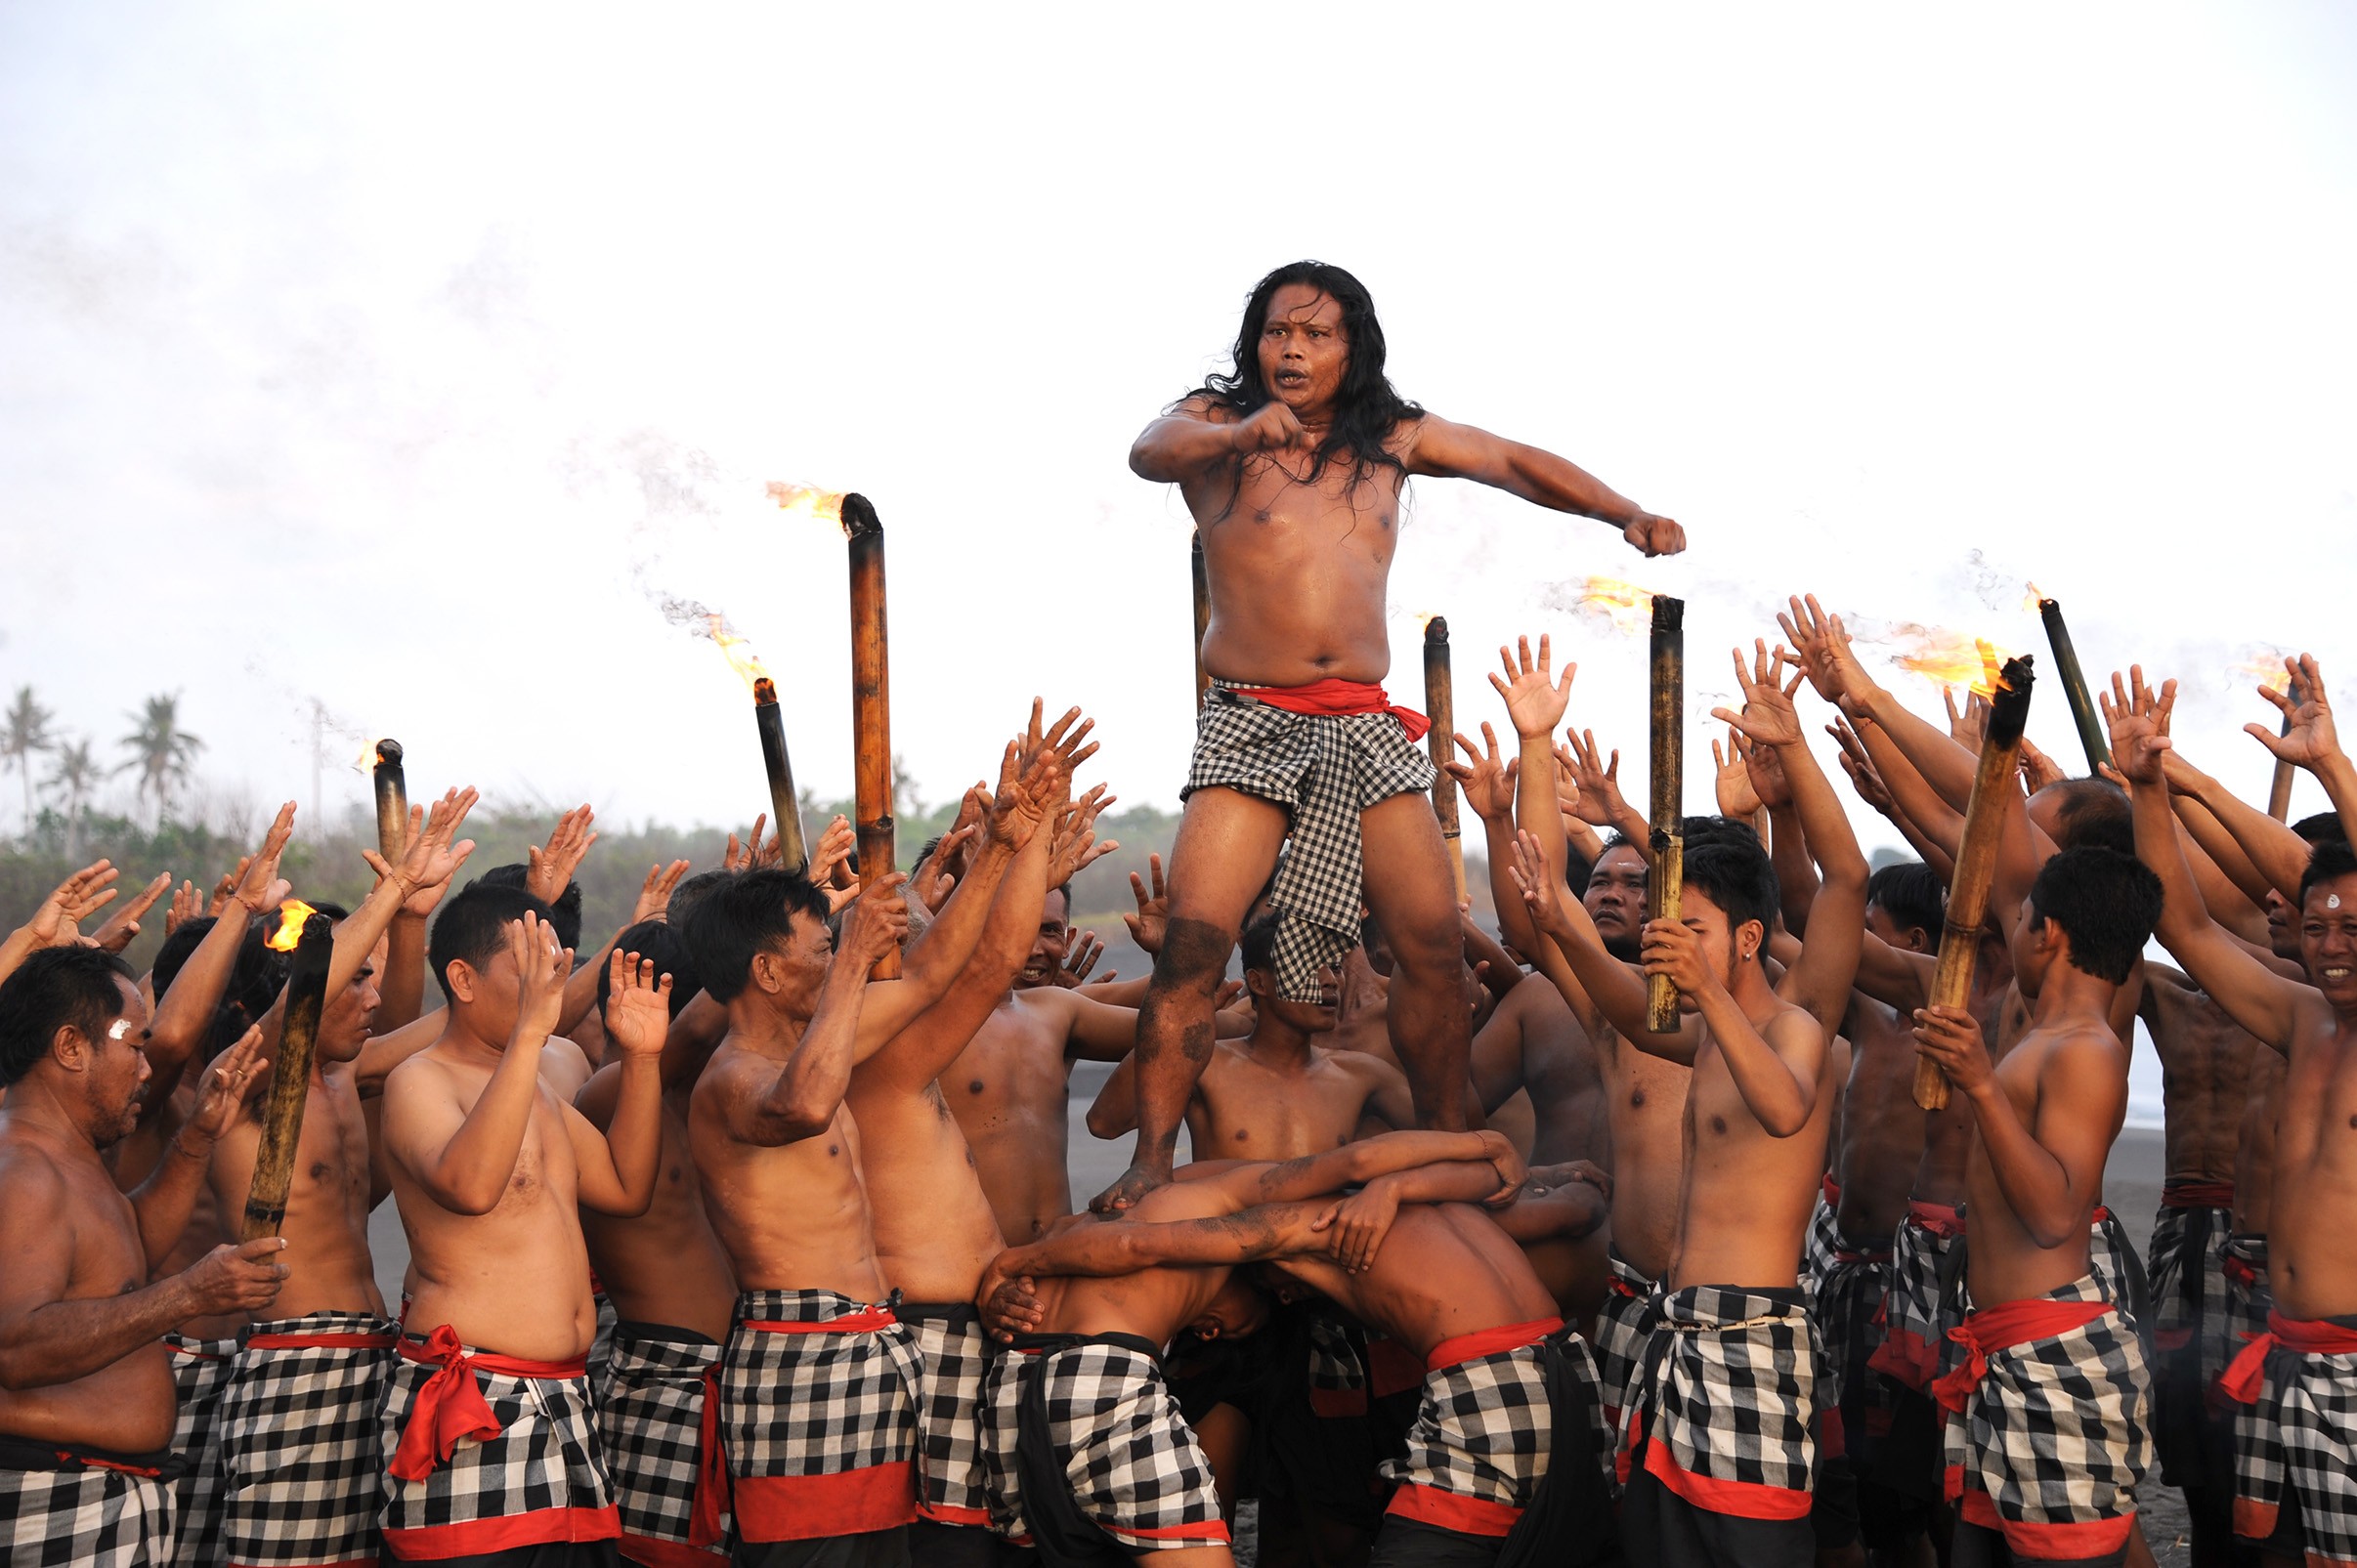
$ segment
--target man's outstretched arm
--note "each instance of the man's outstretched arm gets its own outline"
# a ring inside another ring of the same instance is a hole
[[[1620,529],[1626,541],[1649,557],[1682,552],[1686,546],[1685,530],[1673,520],[1650,513],[1568,460],[1538,447],[1508,440],[1478,428],[1427,414],[1413,425],[1402,457],[1409,474],[1467,479],[1496,487],[1544,507],[1605,521]]]

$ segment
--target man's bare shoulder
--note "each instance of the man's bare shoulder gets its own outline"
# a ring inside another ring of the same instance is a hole
[[[405,1059],[386,1075],[381,1097],[389,1107],[397,1095],[407,1096],[450,1092],[455,1085],[456,1080],[449,1053],[447,1036]]]
[[[71,1182],[54,1148],[42,1136],[15,1125],[0,1117],[0,1182],[8,1193],[11,1208],[27,1216],[54,1209]]]
[[[1238,422],[1239,416],[1224,403],[1205,393],[1199,392],[1188,395],[1172,405],[1163,417],[1185,418],[1212,424],[1230,424]]]
[[[1407,1081],[1403,1072],[1393,1064],[1365,1052],[1312,1045],[1312,1066],[1337,1072],[1370,1085],[1405,1085]]]
[[[539,1079],[554,1091],[559,1099],[570,1102],[591,1077],[593,1070],[584,1051],[571,1039],[560,1036],[550,1036],[542,1045],[538,1069]]]

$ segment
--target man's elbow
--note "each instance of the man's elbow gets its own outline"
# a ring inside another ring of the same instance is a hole
[[[1087,1126],[1092,1135],[1101,1140],[1108,1140],[1128,1134],[1136,1129],[1136,1120],[1134,1114],[1117,1114],[1105,1108],[1093,1106],[1085,1119]]]

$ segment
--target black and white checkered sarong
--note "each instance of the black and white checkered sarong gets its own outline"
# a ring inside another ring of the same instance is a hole
[[[1777,1290],[1693,1286],[1661,1294],[1643,1368],[1631,1395],[1638,1417],[1629,1423],[1633,1456],[1668,1489],[1712,1511],[1765,1519],[1805,1516],[1817,1450],[1812,1433],[1817,1370],[1813,1337],[1799,1288]],[[1688,1476],[1710,1482],[1704,1489],[1688,1485]]]
[[[2225,1301],[2229,1322],[2230,1362],[2247,1341],[2265,1332],[2266,1320],[2274,1305],[2269,1272],[2267,1237],[2263,1234],[2242,1233],[2230,1235],[2223,1247],[2220,1265],[2225,1284]]]
[[[197,1339],[174,1332],[164,1335],[178,1397],[172,1451],[184,1456],[187,1464],[175,1484],[175,1555],[188,1568],[215,1568],[221,1559],[221,1467],[214,1432],[220,1393],[238,1346],[236,1337]]]
[[[2290,1322],[2271,1314],[2264,1336],[2248,1345],[2221,1384],[2241,1404],[2234,1430],[2235,1471],[2234,1534],[2243,1541],[2264,1544],[2268,1552],[2317,1563],[2357,1562],[2357,1318],[2341,1317],[2316,1322]]]
[[[985,1371],[983,1450],[993,1530],[1027,1545],[1054,1507],[1134,1551],[1204,1546],[1228,1541],[1209,1463],[1164,1379],[1153,1346],[1131,1335],[1019,1335]],[[1024,1473],[1038,1476],[1061,1473],[1070,1510],[1053,1499],[1031,1499]]]
[[[1961,1522],[2002,1532],[2017,1553],[2098,1558],[2121,1548],[2132,1526],[2134,1490],[2149,1464],[2148,1377],[2143,1348],[2121,1304],[2090,1275],[2040,1297],[1970,1312],[1959,1329],[1960,1364],[1934,1390],[1950,1412],[1946,1437],[1947,1496],[1959,1503]],[[2103,1306],[2098,1315],[2065,1328],[2074,1307]],[[2076,1549],[2060,1552],[2058,1539]]]
[[[527,1376],[499,1370],[502,1366],[530,1365],[457,1344],[445,1327],[430,1340],[405,1336],[388,1381],[378,1422],[384,1462],[380,1523],[388,1548],[402,1557],[443,1557],[546,1543],[614,1540],[620,1521],[600,1451],[584,1362],[561,1364],[566,1370]],[[431,1467],[421,1479],[394,1474],[403,1437],[413,1421],[433,1419],[417,1407],[444,1368],[438,1342],[448,1337],[448,1353],[465,1356],[459,1376],[471,1380],[497,1430],[486,1436],[458,1436],[447,1459],[433,1453],[432,1427],[420,1430]]]
[[[1567,1437],[1553,1431],[1556,1413],[1544,1370],[1551,1339],[1586,1394],[1576,1402],[1590,1429],[1584,1449],[1596,1461],[1599,1484],[1609,1492],[1611,1440],[1596,1391],[1594,1367],[1586,1346],[1553,1320],[1478,1333],[1441,1342],[1430,1355],[1416,1422],[1408,1434],[1405,1458],[1384,1462],[1381,1474],[1399,1484],[1388,1509],[1393,1514],[1468,1533],[1505,1536],[1547,1475],[1551,1455],[1567,1446]],[[1449,1500],[1473,1500],[1475,1509]]]
[[[375,1554],[383,1459],[378,1418],[399,1331],[393,1322],[371,1314],[323,1312],[249,1325],[222,1391],[216,1427],[221,1460],[224,1559],[237,1568],[294,1568],[364,1561]]]
[[[723,1349],[719,1377],[719,1427],[737,1537],[748,1542],[798,1541],[872,1532],[905,1525],[916,1517],[917,1409],[923,1389],[923,1366],[911,1330],[886,1306],[864,1305],[832,1291],[745,1291],[738,1299],[738,1324]]]
[[[159,1568],[172,1562],[176,1504],[173,1483],[186,1463],[176,1455],[109,1456],[13,1436],[0,1438],[0,1560],[12,1565],[73,1565],[77,1568]]]
[[[1961,1320],[1965,1239],[1960,1211],[1945,1206],[1911,1202],[1894,1236],[1884,1312],[1883,1342],[1869,1357],[1868,1367],[1920,1393],[1941,1372],[1949,1332]]]
[[[1828,1173],[1822,1180],[1804,1237],[1799,1283],[1812,1297],[1826,1274],[1831,1270],[1839,1245],[1838,1214],[1839,1187]]]
[[[607,1338],[606,1358],[592,1364],[592,1386],[602,1449],[619,1509],[621,1549],[631,1560],[681,1561],[700,1548],[691,1544],[691,1527],[701,1473],[706,1400],[721,1346],[706,1335],[671,1326],[617,1321]],[[714,1499],[713,1542],[703,1548],[716,1565],[724,1561],[725,1513]]]
[[[1650,1333],[1650,1303],[1656,1292],[1655,1284],[1636,1271],[1614,1248],[1607,1251],[1609,1273],[1592,1345],[1604,1414],[1616,1441],[1625,1427],[1631,1388],[1638,1377]]]
[[[2210,1473],[2231,1459],[2231,1448],[2213,1418],[2211,1387],[2242,1342],[2235,1335],[2223,1263],[2231,1223],[2231,1184],[2173,1179],[2164,1185],[2163,1206],[2156,1215],[2149,1248],[2152,1317],[2154,1440],[2164,1481],[2175,1486],[2215,1487],[2221,1495],[2230,1489],[2230,1472]]]
[[[918,1407],[918,1516],[943,1524],[983,1527],[989,1524],[988,1500],[981,1457],[981,1401],[985,1370],[991,1357],[991,1342],[971,1302],[901,1305],[897,1314],[910,1328],[922,1362],[922,1395]]]
[[[1887,1252],[1865,1252],[1837,1248],[1811,1299],[1810,1313],[1822,1356],[1817,1400],[1821,1409],[1839,1409],[1842,1451],[1853,1452],[1889,1426],[1890,1414],[1896,1407],[1896,1386],[1868,1370],[1868,1360],[1883,1340],[1882,1309],[1889,1290],[1891,1255]]]
[[[1275,974],[1283,997],[1313,1002],[1319,995],[1316,974],[1358,944],[1362,892],[1361,812],[1393,796],[1430,788],[1436,775],[1430,755],[1408,741],[1399,720],[1389,711],[1338,716],[1298,714],[1256,700],[1251,689],[1215,680],[1199,713],[1195,749],[1181,799],[1203,787],[1227,787],[1273,802],[1292,814],[1287,847],[1270,899],[1281,917],[1275,947]]]

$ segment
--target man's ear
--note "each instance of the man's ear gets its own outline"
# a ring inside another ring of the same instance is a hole
[[[452,958],[447,965],[445,973],[453,1002],[473,1003],[476,999],[477,971],[464,960]]]
[[[1738,957],[1742,959],[1756,959],[1764,949],[1766,938],[1766,924],[1756,919],[1749,919],[1736,929],[1736,942]]]
[[[1247,994],[1258,1002],[1274,995],[1274,977],[1272,972],[1248,968],[1243,971],[1243,979]]]
[[[750,960],[749,975],[750,984],[768,996],[776,996],[782,988],[783,978],[775,955],[767,951],[757,951]]]
[[[64,1071],[77,1074],[87,1072],[95,1053],[95,1043],[77,1027],[69,1024],[61,1026],[53,1037],[49,1053]]]

